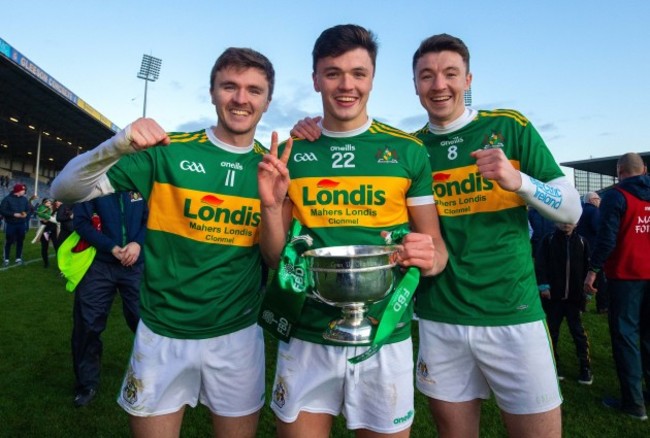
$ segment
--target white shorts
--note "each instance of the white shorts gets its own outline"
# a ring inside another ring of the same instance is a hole
[[[198,400],[215,414],[228,417],[238,417],[257,412],[264,404],[265,377],[264,342],[261,328],[256,324],[230,334],[212,338],[195,340],[169,338],[154,333],[140,320],[136,334],[131,358],[117,402],[128,413],[135,416],[154,416],[178,412],[185,404],[195,408]]]
[[[511,414],[532,414],[550,411],[561,404],[562,398],[557,378],[550,338],[544,321],[506,326],[468,326],[440,323],[419,319],[419,353],[416,369],[416,385],[419,391],[431,398],[451,402],[462,402],[478,399],[488,399],[492,391],[501,410]]]
[[[295,422],[300,411],[329,414],[337,417],[342,412],[346,419],[348,429],[366,429],[380,433],[395,433],[409,428],[412,423],[414,414],[413,353],[411,339],[383,346],[376,355],[356,365],[351,364],[346,360],[366,351],[369,347],[348,347],[321,345],[292,338],[289,343],[279,342],[277,366],[273,392],[271,398],[271,407],[280,420],[287,423]]]

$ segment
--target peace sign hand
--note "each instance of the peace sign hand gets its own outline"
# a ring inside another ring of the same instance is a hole
[[[258,165],[258,188],[261,203],[263,207],[272,209],[276,208],[281,210],[287,192],[290,181],[290,177],[287,165],[291,152],[293,143],[293,139],[289,138],[286,143],[282,155],[278,158],[278,134],[274,131],[272,135],[270,152],[264,155],[262,160]]]

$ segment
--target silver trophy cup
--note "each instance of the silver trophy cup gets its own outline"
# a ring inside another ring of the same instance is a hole
[[[372,339],[371,335],[373,324],[366,316],[369,305],[380,301],[392,291],[395,279],[394,270],[396,265],[394,254],[396,250],[395,246],[352,245],[348,246],[326,247],[306,251],[302,255],[307,261],[309,274],[313,278],[314,293],[320,300],[328,304],[342,308],[342,318],[331,321],[323,337],[328,340],[351,345],[369,343]]]

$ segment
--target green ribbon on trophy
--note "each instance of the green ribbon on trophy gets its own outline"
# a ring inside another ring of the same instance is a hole
[[[369,358],[378,352],[388,339],[399,322],[402,316],[409,306],[420,279],[420,270],[415,267],[409,267],[392,294],[388,304],[385,309],[382,315],[370,348],[363,353],[348,360],[351,364],[357,364]],[[408,228],[403,227],[390,232],[385,239],[387,244],[399,243],[405,235],[409,233]]]
[[[286,342],[290,340],[292,332],[299,319],[307,295],[313,288],[313,280],[308,271],[307,261],[301,255],[313,244],[313,239],[307,235],[300,235],[303,226],[294,218],[287,236],[287,242],[282,252],[277,271],[264,297],[258,319],[259,325],[268,331],[271,335],[280,340]],[[389,301],[381,316],[370,349],[359,355],[348,360],[355,365],[369,358],[378,352],[392,334],[404,313],[408,308],[420,278],[420,272],[418,268],[410,267],[406,271],[390,297]],[[395,230],[388,234],[385,239],[388,245],[400,242],[405,235],[409,233],[408,228],[404,227]]]
[[[303,227],[298,220],[294,219],[287,235],[287,242],[282,252],[277,270],[264,297],[258,319],[258,324],[280,340],[288,342],[294,327],[300,316],[306,296],[311,287],[311,278],[307,271],[306,261],[300,255],[312,245],[313,239],[308,235],[299,235]]]

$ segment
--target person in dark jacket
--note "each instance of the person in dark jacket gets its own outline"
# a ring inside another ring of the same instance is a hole
[[[55,200],[54,203],[56,214],[56,221],[60,225],[58,237],[53,243],[56,251],[64,240],[65,241],[70,234],[74,231],[73,215],[73,204],[63,203],[59,200]]]
[[[576,225],[557,223],[555,231],[544,236],[539,246],[535,264],[539,288],[550,334],[552,340],[559,380],[564,378],[559,369],[558,342],[561,323],[565,317],[576,347],[576,351],[580,364],[578,382],[587,385],[592,384],[593,380],[589,350],[588,338],[581,319],[581,312],[585,310],[586,298],[583,288],[583,281],[589,265],[589,246],[586,240],[575,231]]]
[[[529,228],[532,229],[532,235],[530,235],[530,240],[532,248],[532,254],[535,258],[540,244],[542,240],[548,233],[552,233],[555,229],[555,225],[553,221],[548,219],[543,216],[533,207],[529,205],[528,210],[528,216]]]
[[[4,217],[6,238],[4,248],[4,259],[3,266],[6,267],[10,264],[10,255],[11,247],[15,242],[16,248],[16,255],[15,262],[18,266],[23,264],[22,255],[23,247],[26,231],[26,226],[31,209],[30,203],[25,196],[26,188],[25,184],[17,183],[13,188],[12,192],[4,198],[0,204],[0,214]]]
[[[583,198],[583,212],[578,223],[576,230],[579,234],[585,238],[589,244],[590,250],[590,258],[592,257],[595,246],[598,228],[600,221],[600,213],[599,209],[601,198],[597,192],[587,192]],[[598,294],[596,294],[596,308],[598,313],[608,313],[609,297],[607,291],[606,278],[602,270],[597,276],[596,285],[598,289]]]
[[[603,400],[604,405],[617,409],[631,417],[643,421],[648,419],[645,404],[650,397],[644,401],[643,379],[646,385],[646,396],[650,387],[650,176],[641,156],[635,153],[627,153],[620,157],[617,164],[617,171],[620,182],[604,194],[601,204],[601,220],[590,268],[584,282],[585,291],[597,292],[594,283],[598,273],[603,270],[608,280],[609,300],[609,310],[608,314],[612,351],[620,387],[621,399],[607,398]]]
[[[139,288],[144,265],[144,253],[141,249],[144,243],[146,225],[148,210],[145,201],[137,191],[119,192],[74,205],[74,230],[92,246],[97,250],[94,260],[75,290],[74,308],[73,312],[72,349],[73,366],[76,379],[74,403],[77,407],[86,405],[92,401],[98,391],[102,350],[101,334],[105,329],[111,306],[118,290],[122,299],[124,317],[130,329],[135,332],[139,319]]]

